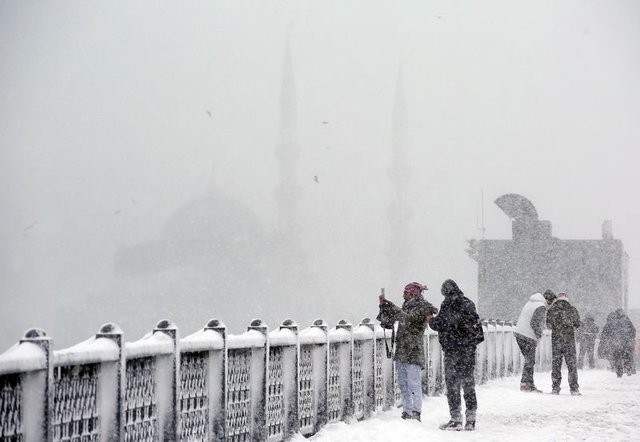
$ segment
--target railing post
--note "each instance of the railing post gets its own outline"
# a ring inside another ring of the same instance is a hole
[[[219,334],[223,342],[223,347],[219,353],[219,357],[215,358],[212,351],[209,359],[210,363],[209,370],[209,417],[210,418],[209,427],[210,441],[221,442],[225,440],[226,430],[226,414],[227,402],[226,398],[227,372],[227,337],[225,324],[216,319],[211,319],[205,327],[205,330],[211,330]]]
[[[506,362],[505,353],[504,320],[496,320],[496,344],[497,366],[497,377],[501,378],[505,377]]]
[[[488,379],[495,379],[497,376],[498,369],[497,371],[497,332],[496,321],[490,318],[487,322],[488,340],[487,344],[488,356]]]
[[[165,371],[161,377],[161,382],[166,381],[170,383],[170,389],[168,395],[162,399],[169,402],[164,404],[168,409],[162,419],[163,424],[160,431],[163,436],[163,440],[167,441],[180,440],[181,428],[180,424],[181,416],[178,402],[180,395],[180,360],[179,337],[178,329],[172,321],[168,320],[161,320],[153,330],[154,333],[163,333],[171,338],[173,345],[173,353],[168,357],[169,361],[166,367],[159,367],[161,371]]]
[[[392,332],[383,330],[382,329],[383,337],[383,341],[379,351],[385,354],[381,357],[383,368],[383,375],[384,381],[383,390],[383,409],[388,409],[394,407],[396,402],[396,387],[393,355],[389,359],[386,354],[386,347],[387,343],[391,347],[391,342],[385,343],[386,339],[391,340]],[[389,335],[385,334],[389,332]]]
[[[268,363],[269,346],[268,337],[268,327],[261,319],[254,319],[246,331],[254,330],[259,332],[264,335],[265,339],[264,347],[259,351],[254,348],[251,353],[251,374],[253,386],[259,386],[259,388],[252,397],[252,409],[253,423],[252,440],[266,440],[267,431],[266,430],[266,405],[267,385]]]
[[[508,356],[508,373],[510,376],[516,374],[516,357],[514,352],[514,348],[516,345],[514,338],[513,330],[514,330],[513,324],[510,320],[505,322],[506,344],[506,353]]]
[[[285,424],[284,430],[285,435],[285,439],[288,439],[298,432],[300,427],[299,416],[299,384],[300,370],[299,363],[300,359],[299,336],[299,331],[298,326],[292,319],[287,319],[281,324],[280,329],[287,329],[296,335],[296,344],[294,348],[287,348],[283,349],[284,353],[283,355],[285,364],[285,369],[290,369],[293,367],[292,373],[294,379],[288,379],[287,373],[284,374]]]
[[[24,440],[28,442],[44,441],[53,442],[53,421],[52,423],[54,401],[53,360],[53,341],[42,329],[32,328],[27,331],[19,343],[32,343],[41,348],[45,356],[45,366],[42,374],[37,374],[30,376],[20,375],[23,384],[22,393],[22,410],[23,422],[26,432]],[[32,411],[41,409],[39,414]]]
[[[354,415],[353,388],[353,328],[352,324],[345,320],[341,320],[336,324],[336,329],[341,330],[346,330],[350,336],[348,344],[342,344],[341,356],[340,367],[340,378],[344,381],[342,382],[343,394],[343,401],[342,414],[343,420]],[[348,361],[348,366],[344,366],[344,361]],[[345,348],[348,355],[344,353]]]
[[[322,373],[314,376],[315,386],[314,384],[315,398],[317,402],[317,406],[315,415],[314,432],[326,425],[329,419],[328,412],[329,407],[328,400],[329,349],[328,332],[328,325],[323,319],[316,319],[311,326],[311,328],[316,328],[322,331],[325,337],[325,342],[322,348],[314,347],[312,355],[314,363],[314,372],[317,365],[323,364],[318,369],[322,368]]]
[[[101,439],[110,442],[115,442],[124,440],[125,434],[124,430],[125,426],[125,404],[126,362],[124,347],[123,333],[118,325],[111,323],[102,325],[95,338],[106,338],[112,340],[118,346],[118,361],[108,367],[104,362],[102,365],[102,372],[99,377],[101,386],[100,390],[101,394]],[[113,419],[106,418],[113,415]],[[108,394],[105,390],[110,390]]]
[[[480,383],[484,383],[489,380],[490,366],[490,352],[489,350],[490,346],[489,341],[490,343],[489,323],[486,319],[482,321],[483,327],[483,331],[485,339],[481,344],[482,358],[482,371],[481,376]]]
[[[371,339],[366,339],[362,340],[362,363],[361,370],[363,390],[363,414],[363,418],[369,417],[375,409],[376,399],[375,376],[376,378],[376,351],[375,353],[376,344],[375,325],[370,318],[365,318],[360,322],[359,327],[364,327],[371,331]]]

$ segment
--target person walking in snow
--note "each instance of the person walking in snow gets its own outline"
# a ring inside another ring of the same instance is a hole
[[[536,293],[532,295],[524,306],[519,316],[514,333],[518,346],[524,358],[524,364],[521,377],[520,390],[527,392],[541,392],[541,390],[537,389],[534,382],[534,370],[537,344],[542,335],[544,329],[547,309],[552,303],[556,299],[556,295],[550,290],[546,290],[544,294]]]
[[[629,375],[633,374],[635,371],[633,354],[636,334],[636,330],[632,322],[622,309],[617,309],[609,314],[606,322],[603,328],[598,349],[598,357],[610,359],[612,367],[616,372],[617,376],[621,377],[624,371]]]
[[[476,355],[476,346],[484,340],[482,326],[474,303],[467,298],[455,282],[451,279],[447,279],[442,285],[441,292],[445,298],[441,305],[439,314],[429,320],[429,325],[433,330],[438,332],[438,338],[444,353],[444,361],[445,379],[450,416],[450,421],[440,426],[440,429],[458,431],[463,430],[462,420],[460,388],[464,393],[466,421],[463,429],[470,431],[475,429],[477,405],[474,374]]]
[[[594,354],[595,342],[600,328],[595,323],[593,316],[587,315],[584,320],[584,323],[578,328],[576,337],[579,348],[578,363],[578,368],[581,369],[584,367],[584,359],[586,357],[589,368],[593,369],[595,366],[595,361]]]
[[[423,298],[422,292],[428,290],[426,286],[415,282],[411,282],[405,286],[403,293],[404,302],[401,308],[386,299],[384,294],[379,295],[380,311],[382,316],[389,318],[393,321],[398,321],[398,326],[395,343],[396,347],[395,356],[397,381],[401,392],[403,412],[401,418],[406,419],[414,419],[420,421],[422,408],[422,399],[421,370],[425,367],[424,346],[424,332],[429,318],[437,313],[437,309]]]
[[[581,325],[580,317],[576,308],[570,304],[566,293],[560,291],[556,300],[554,300],[547,313],[547,325],[551,330],[552,352],[552,394],[559,394],[562,376],[561,370],[563,358],[567,366],[568,372],[568,379],[571,395],[580,395],[578,381],[575,340],[575,329]]]

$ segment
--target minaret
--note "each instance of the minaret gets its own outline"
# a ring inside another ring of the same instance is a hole
[[[300,188],[297,181],[296,169],[299,155],[297,142],[296,105],[296,93],[290,47],[289,38],[287,40],[283,68],[283,77],[281,89],[280,104],[281,121],[280,128],[280,140],[275,152],[279,167],[279,183],[275,193],[276,202],[278,207],[277,235],[288,244],[298,244],[299,234],[299,228],[297,224],[297,212],[300,195]]]
[[[401,68],[398,73],[396,88],[396,95],[392,119],[392,148],[391,163],[388,171],[392,192],[392,199],[389,206],[387,216],[389,223],[389,242],[386,249],[389,265],[389,286],[398,286],[405,282],[404,279],[411,277],[409,266],[411,251],[411,244],[409,240],[408,229],[409,220],[412,215],[407,196],[408,183],[410,176],[410,169],[407,157],[408,143],[408,128],[406,106],[404,97],[402,73]]]
[[[274,298],[291,306],[295,306],[303,300],[299,295],[301,285],[307,291],[311,290],[311,285],[307,258],[301,246],[302,234],[298,213],[301,196],[301,188],[298,182],[297,172],[299,155],[299,146],[297,140],[297,128],[296,119],[297,115],[296,94],[289,38],[288,35],[284,58],[280,102],[280,110],[281,118],[279,140],[275,150],[278,166],[279,181],[275,193],[275,199],[277,206],[277,220],[275,228],[273,250],[275,257],[273,264],[274,268],[272,273],[274,289],[277,293],[278,298]]]

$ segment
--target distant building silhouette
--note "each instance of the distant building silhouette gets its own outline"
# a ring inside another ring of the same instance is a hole
[[[317,294],[318,282],[308,263],[308,256],[303,247],[303,234],[299,214],[299,209],[303,194],[298,179],[300,148],[298,140],[297,115],[297,97],[289,34],[284,54],[280,98],[280,125],[279,140],[275,150],[275,154],[278,166],[278,184],[274,194],[277,211],[277,223],[271,236],[273,258],[270,264],[272,282],[270,288],[280,305],[273,308],[286,316],[280,319],[286,319],[290,312],[304,310],[305,297]],[[318,304],[323,298],[315,298],[314,308],[323,314],[323,308]],[[305,322],[311,319],[304,317]],[[284,304],[287,308],[283,309]]]
[[[280,99],[280,139],[275,151],[279,170],[279,182],[275,194],[278,212],[277,229],[278,234],[282,235],[282,239],[291,244],[299,244],[300,231],[297,219],[299,202],[301,194],[301,190],[297,178],[297,170],[299,155],[299,149],[297,139],[297,98],[289,39],[287,39],[285,54],[283,64],[283,74]]]
[[[563,240],[553,237],[550,222],[539,220],[536,209],[527,198],[516,194],[505,194],[494,201],[512,220],[512,240],[470,240],[467,252],[478,264],[478,307],[481,317],[516,320],[522,307],[531,294],[549,289],[555,292],[564,291],[582,314],[591,313],[597,320],[617,308],[628,309],[628,257],[621,240],[613,238],[610,220],[603,223],[602,239],[578,240]]]
[[[408,143],[408,129],[407,114],[402,81],[402,72],[398,71],[395,102],[392,119],[392,146],[391,163],[388,170],[388,175],[392,192],[392,198],[387,211],[387,218],[389,226],[389,237],[386,252],[389,264],[389,275],[391,286],[401,286],[404,279],[408,277],[407,272],[409,268],[409,259],[411,255],[408,226],[412,211],[408,202],[407,191],[410,174],[410,168],[407,157]]]

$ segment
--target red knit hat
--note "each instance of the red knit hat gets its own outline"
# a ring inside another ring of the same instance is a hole
[[[413,295],[417,295],[422,293],[422,291],[427,290],[427,286],[421,284],[417,282],[411,282],[405,286],[404,291],[405,292]]]

